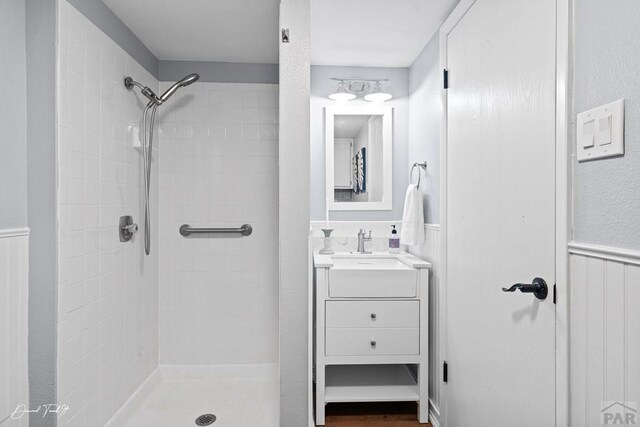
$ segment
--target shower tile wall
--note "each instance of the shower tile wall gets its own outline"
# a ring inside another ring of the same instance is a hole
[[[142,179],[140,155],[127,140],[128,124],[139,122],[144,103],[138,94],[125,90],[122,81],[127,74],[156,90],[159,83],[109,38],[65,1],[59,1],[58,137],[58,236],[59,242],[57,392],[58,402],[69,406],[69,411],[59,418],[59,425],[87,426],[104,424],[158,365],[158,240],[150,257],[143,257],[143,241],[141,232],[133,242],[123,243],[118,241],[118,220],[121,215],[131,214],[138,223],[142,222]],[[152,198],[152,212],[157,212],[157,193]],[[157,237],[157,226],[153,233]]]
[[[196,83],[177,93],[160,115],[160,364],[255,363],[276,363],[278,359],[278,301],[277,120],[277,85]],[[249,222],[255,231],[248,237],[209,235],[186,238],[178,234],[178,227],[185,222],[196,227],[236,227]],[[161,91],[171,83],[160,82]]]

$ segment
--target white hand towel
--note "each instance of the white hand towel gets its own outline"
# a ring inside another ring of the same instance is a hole
[[[408,186],[406,194],[400,240],[402,244],[415,246],[420,244],[425,240],[424,231],[423,194],[416,185],[412,184]]]

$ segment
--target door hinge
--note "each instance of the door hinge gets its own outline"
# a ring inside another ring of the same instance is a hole
[[[449,88],[448,73],[448,69],[444,69],[443,72],[443,85],[444,89],[448,89]]]
[[[554,284],[553,289],[553,303],[556,304],[557,300],[556,284]]]
[[[443,364],[443,382],[446,383],[448,382],[448,365],[446,361],[444,361]]]

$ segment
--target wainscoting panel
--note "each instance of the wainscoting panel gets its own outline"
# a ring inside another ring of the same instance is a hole
[[[28,310],[28,230],[0,230],[0,426],[28,426],[28,413],[18,419],[11,419],[11,415],[20,404],[28,404],[28,366],[27,343],[28,332],[27,328]]]
[[[601,412],[604,402],[629,402],[635,410],[640,398],[640,254],[609,248],[571,243],[570,248],[571,289],[570,336],[570,409],[571,425],[576,427],[601,426]]]

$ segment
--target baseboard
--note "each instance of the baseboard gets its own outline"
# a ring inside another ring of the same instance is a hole
[[[579,255],[613,261],[634,265],[640,265],[640,251],[631,250],[608,246],[589,244],[572,241],[568,245],[568,250],[570,254]]]
[[[441,423],[440,422],[440,411],[438,407],[430,397],[429,399],[429,420],[432,426],[435,427],[440,427]]]
[[[434,409],[436,409],[430,405],[429,414],[429,421],[432,427],[441,427],[439,414],[436,413]]]

